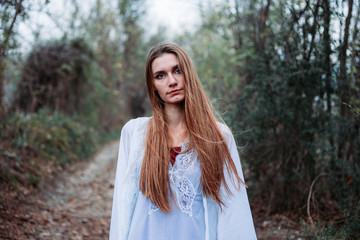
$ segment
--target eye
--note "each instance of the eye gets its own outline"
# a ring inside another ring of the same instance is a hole
[[[159,74],[154,77],[157,79],[162,79],[166,76],[163,74]]]
[[[176,74],[181,74],[181,72],[179,68],[178,67],[175,71]]]

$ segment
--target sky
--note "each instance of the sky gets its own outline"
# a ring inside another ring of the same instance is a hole
[[[166,25],[171,35],[180,34],[185,31],[190,31],[194,29],[196,25],[200,22],[199,6],[200,0],[148,0],[147,2],[148,18],[149,22],[154,24],[154,28],[150,30],[156,30],[155,26]]]
[[[146,33],[151,34],[156,33],[159,26],[167,26],[169,41],[173,37],[186,31],[193,31],[200,21],[199,5],[200,3],[205,4],[210,0],[146,0],[145,5],[147,14],[146,15],[143,22],[143,26],[146,27]],[[71,0],[50,0],[44,9],[39,9],[37,5],[33,5],[33,10],[29,15],[29,19],[24,22],[20,22],[18,29],[22,52],[29,52],[34,41],[34,32],[38,32],[41,40],[55,39],[61,37],[63,33],[63,29],[69,21],[71,12],[67,9],[73,9],[71,6]],[[86,15],[87,15],[95,0],[89,0],[87,1],[89,8],[86,8],[86,5],[82,5],[80,11]],[[114,6],[116,8],[116,0],[113,0]]]

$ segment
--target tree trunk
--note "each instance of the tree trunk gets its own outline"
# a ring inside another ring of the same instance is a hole
[[[346,52],[348,48],[349,31],[351,19],[352,18],[353,0],[349,0],[348,5],[348,14],[346,18],[344,34],[344,36],[342,44],[340,50],[339,59],[340,57],[340,84],[339,82],[340,90],[340,98],[342,103],[350,104],[349,103],[350,97],[350,85],[347,76],[346,68],[347,56]],[[340,112],[342,117],[347,117],[349,113],[349,109],[346,105],[342,104],[341,103],[341,107]]]
[[[324,33],[323,42],[324,46],[325,62],[325,71],[326,77],[325,75],[326,92],[327,112],[331,113],[332,108],[331,103],[331,96],[332,92],[331,81],[331,59],[330,57],[331,53],[331,49],[330,28],[330,24],[331,18],[330,5],[329,0],[324,0],[323,4],[324,18]]]
[[[3,103],[4,91],[4,69],[4,56],[0,56],[0,119],[3,119],[5,117],[5,113],[6,113],[5,107]]]
[[[323,44],[325,59],[324,58],[325,82],[326,103],[327,105],[327,113],[331,116],[332,107],[331,102],[331,96],[333,92],[333,90],[331,84],[331,80],[332,76],[331,71],[331,56],[330,56],[332,52],[331,47],[331,38],[330,33],[331,15],[330,4],[329,0],[324,0],[323,2],[324,20],[324,29]],[[329,141],[331,146],[334,146],[334,141],[332,135],[329,136]]]
[[[349,31],[351,19],[352,18],[353,0],[349,0],[348,5],[348,14],[346,18],[345,25],[344,36],[342,44],[341,44],[339,56],[340,60],[340,65],[339,88],[339,93],[341,104],[340,109],[340,113],[346,122],[350,112],[347,104],[350,104],[350,82],[348,81],[346,67],[347,60],[347,56],[346,52],[348,48]],[[348,141],[346,134],[341,131],[338,146],[338,158],[344,159],[346,156],[346,145]]]
[[[20,13],[22,12],[23,8],[22,3],[23,5],[23,0],[19,0],[12,3],[9,3],[14,5],[15,9],[15,13],[11,21],[11,23],[8,29],[4,29],[4,39],[0,44],[0,96],[0,118],[4,117],[6,113],[5,107],[3,102],[4,92],[4,78],[5,64],[5,60],[7,53],[8,45],[10,38],[13,33],[13,28],[14,30],[15,23]]]

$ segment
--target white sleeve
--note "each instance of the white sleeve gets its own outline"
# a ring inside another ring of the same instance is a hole
[[[125,179],[126,173],[128,166],[129,154],[130,142],[129,123],[123,127],[121,133],[118,157],[116,173],[114,189],[113,200],[111,220],[110,233],[110,240],[119,240],[121,235],[121,227],[123,224],[124,219],[121,217],[120,208],[121,200],[120,202],[121,196],[121,190]]]
[[[228,185],[233,195],[224,194],[224,198],[225,206],[220,209],[219,207],[218,220],[218,240],[240,240],[238,239],[250,240],[257,239],[247,195],[246,187],[241,184],[240,186],[240,190],[238,191],[233,184],[227,170],[224,169],[225,178]],[[236,167],[239,177],[244,181],[243,171],[242,170],[239,156],[234,138],[230,130],[226,127],[227,128],[225,136],[231,156]],[[222,193],[226,192],[225,191],[222,185]]]

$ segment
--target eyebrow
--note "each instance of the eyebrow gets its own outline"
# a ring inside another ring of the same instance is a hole
[[[160,70],[155,72],[154,71],[153,76],[157,76],[156,75],[161,73],[165,73],[165,71],[164,70]],[[173,71],[179,68],[179,65],[178,64],[172,67],[172,71]]]

